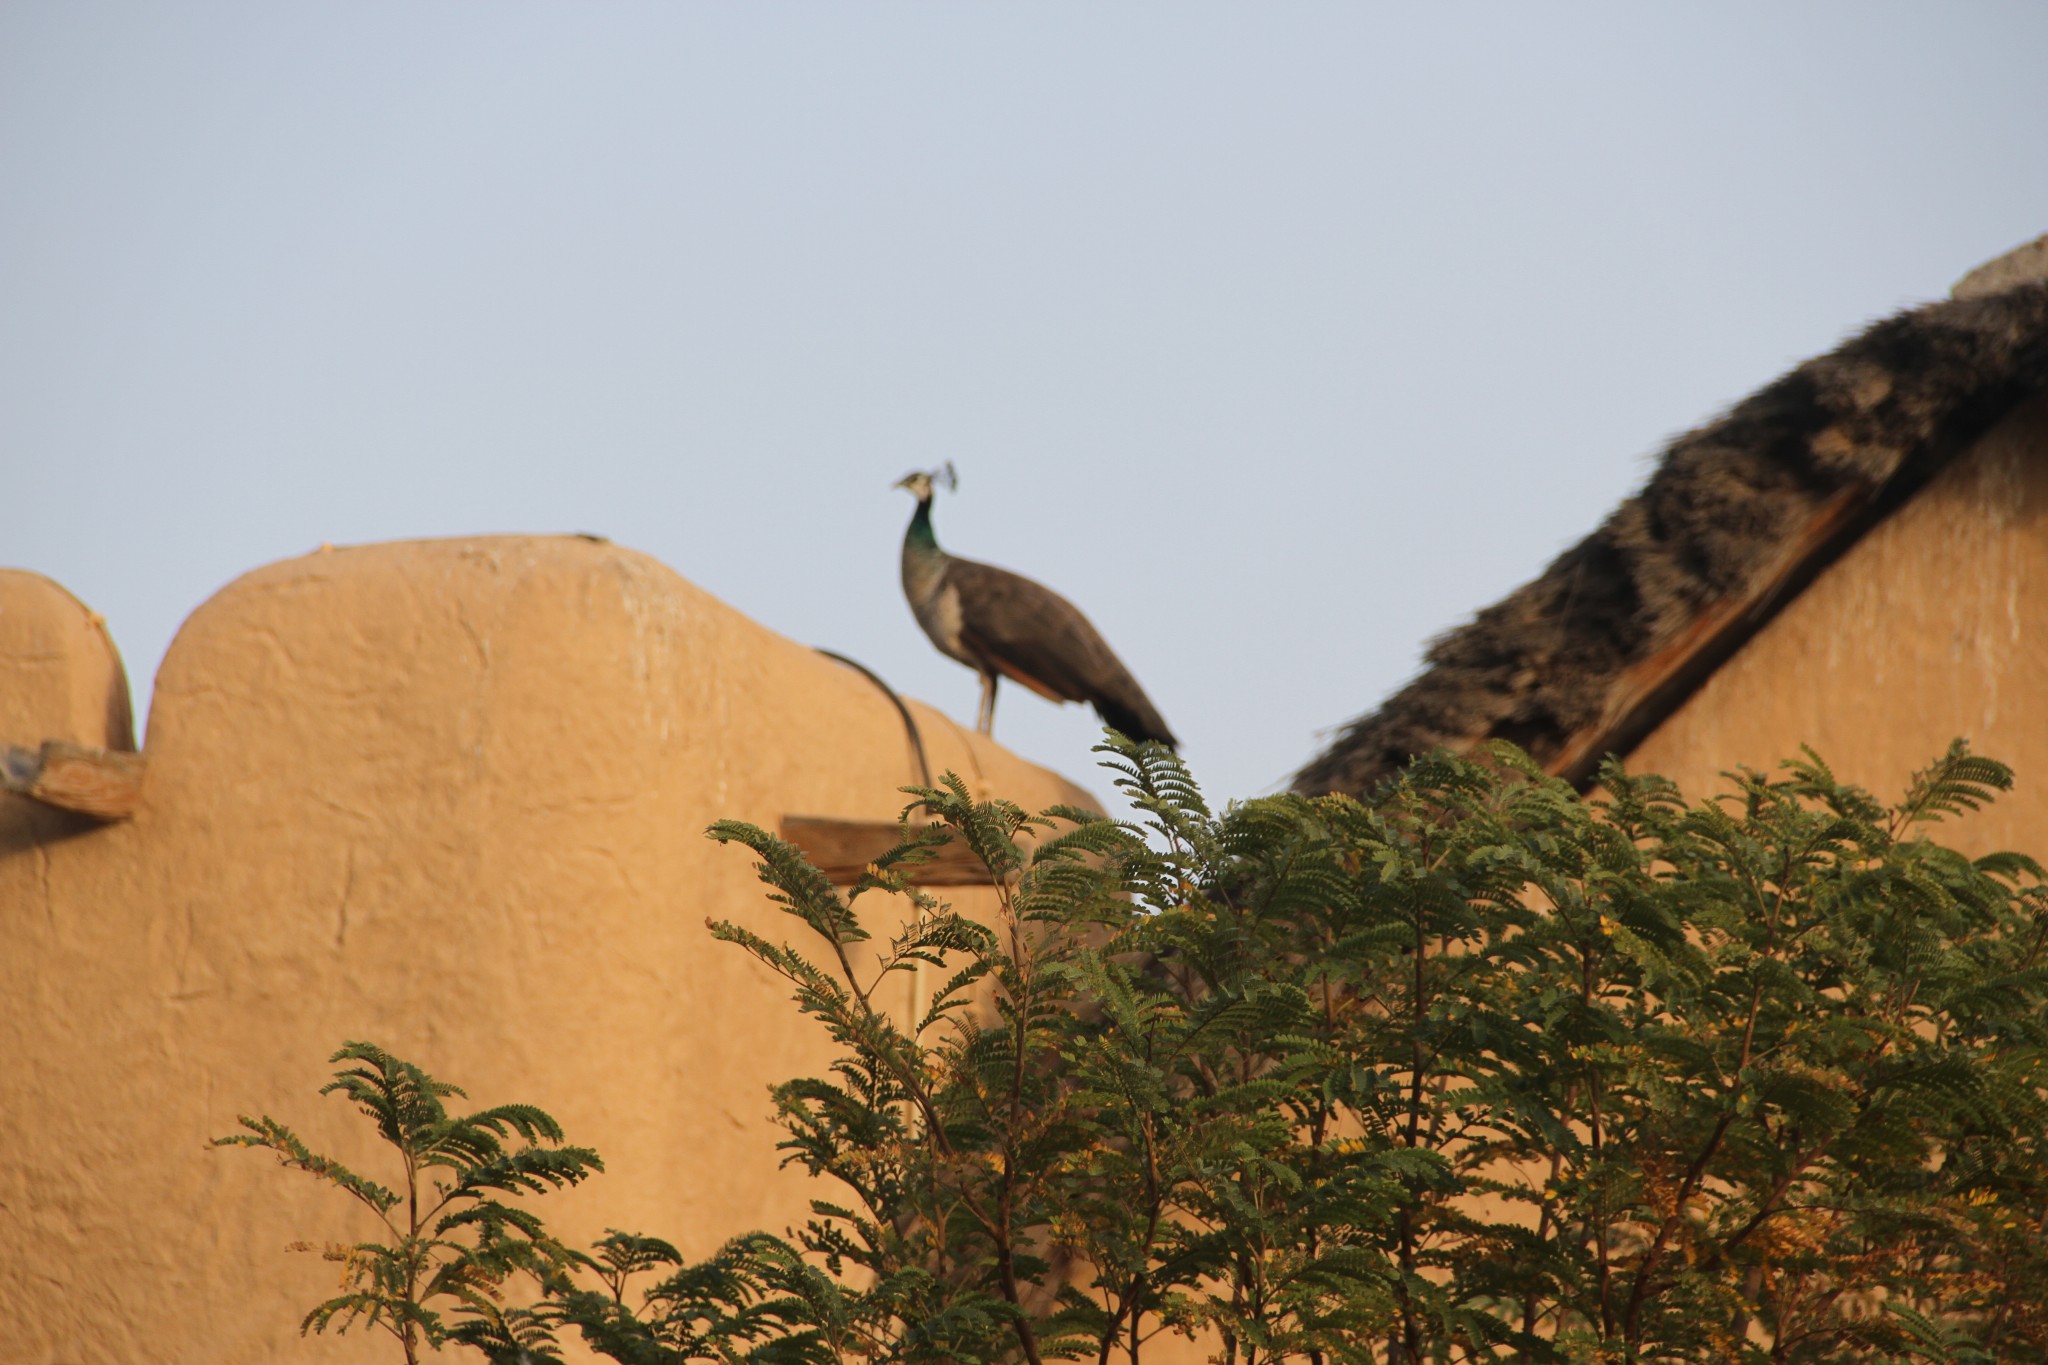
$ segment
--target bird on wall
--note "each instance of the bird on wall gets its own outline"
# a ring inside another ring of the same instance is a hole
[[[1008,678],[1055,702],[1082,701],[1091,704],[1104,722],[1133,739],[1158,741],[1172,748],[1178,743],[1140,686],[1079,609],[1052,590],[1004,569],[948,555],[936,542],[931,515],[935,487],[942,481],[950,492],[958,483],[950,462],[941,469],[909,473],[894,486],[910,490],[918,505],[904,537],[901,562],[903,588],[919,625],[942,653],[978,671],[982,686],[977,728],[983,735],[991,732],[998,679]]]

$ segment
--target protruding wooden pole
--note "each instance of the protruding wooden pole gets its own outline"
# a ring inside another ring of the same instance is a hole
[[[799,848],[834,884],[847,885],[858,880],[870,863],[899,844],[903,829],[894,821],[864,821],[788,815],[782,820],[781,837]],[[908,871],[911,884],[932,886],[989,885],[991,879],[987,868],[957,839],[940,847],[931,860]]]
[[[34,750],[12,745],[0,754],[0,787],[47,805],[110,822],[132,816],[139,800],[145,763],[141,753],[96,748],[52,739]]]

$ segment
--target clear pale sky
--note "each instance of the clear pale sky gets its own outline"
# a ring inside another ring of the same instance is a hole
[[[943,544],[1037,577],[1082,605],[1146,686],[1216,795],[1268,790],[1415,670],[1425,641],[1528,578],[1641,481],[1658,446],[1875,317],[1941,295],[1962,272],[2048,228],[2048,4],[2012,3],[1417,4],[383,3],[0,1],[0,562],[48,573],[108,617],[141,704],[178,622],[232,577],[328,543],[505,532],[595,531],[647,552],[780,633],[847,653],[971,724],[976,680],[925,643],[901,598],[895,557],[911,502],[888,485],[909,469],[955,460],[962,487],[936,509]],[[1005,689],[997,737],[1095,787],[1093,715]]]

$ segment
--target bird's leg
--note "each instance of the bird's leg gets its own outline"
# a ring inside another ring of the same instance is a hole
[[[978,732],[984,735],[992,735],[992,728],[995,699],[999,676],[992,672],[983,672],[981,676],[982,687],[977,726]]]

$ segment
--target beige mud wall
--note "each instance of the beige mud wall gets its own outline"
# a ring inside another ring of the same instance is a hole
[[[2014,793],[1939,836],[1977,853],[2010,847],[2048,859],[2048,400],[2023,406],[1830,567],[1627,757],[1631,769],[1666,774],[1696,797],[1720,788],[1719,772],[1739,766],[1770,767],[1808,743],[1840,776],[1895,801],[1910,778],[1959,736],[2018,770]]]
[[[121,660],[102,619],[56,583],[28,571],[0,569],[0,743],[20,743],[28,735],[120,750],[133,750],[130,693]]]
[[[388,1361],[389,1339],[362,1334],[300,1342],[298,1315],[336,1288],[335,1268],[287,1242],[360,1240],[372,1231],[345,1198],[255,1152],[207,1148],[242,1113],[267,1112],[388,1183],[392,1176],[342,1100],[314,1096],[341,1041],[369,1038],[468,1088],[474,1103],[535,1102],[606,1158],[608,1174],[540,1203],[557,1229],[582,1242],[611,1225],[665,1236],[700,1254],[731,1233],[799,1218],[807,1191],[778,1168],[765,1085],[817,1069],[826,1051],[775,980],[704,930],[707,915],[780,936],[799,927],[767,906],[745,850],[711,844],[700,831],[724,815],[773,827],[786,814],[892,819],[916,773],[901,719],[871,681],[748,621],[642,554],[570,537],[482,539],[349,548],[273,565],[241,578],[195,612],[173,644],[154,689],[140,812],[106,827],[0,795],[0,1358],[11,1363]],[[45,579],[0,575],[0,743],[125,743],[126,686],[109,640],[86,609]],[[1089,799],[1070,784],[914,705],[933,767],[1031,806]],[[953,900],[985,912],[987,892]]]

